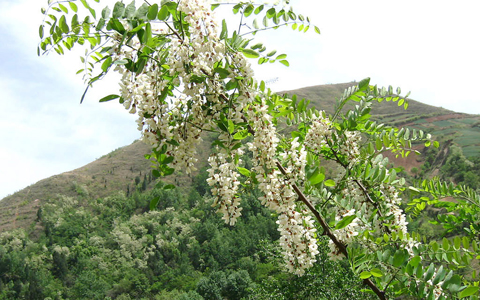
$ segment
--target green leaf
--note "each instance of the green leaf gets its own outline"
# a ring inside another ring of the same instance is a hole
[[[279,16],[280,15],[276,14],[273,16],[273,20],[274,24],[278,25],[280,22]]]
[[[376,268],[375,268],[371,270],[370,269],[370,273],[375,277],[382,277],[383,275],[383,274],[380,269]]]
[[[309,182],[313,185],[315,185],[321,182],[325,179],[325,174],[324,174],[320,172],[315,172],[315,173],[311,175],[312,176],[308,178]]]
[[[424,275],[424,280],[427,281],[431,279],[432,278],[435,271],[435,267],[433,263],[431,263],[428,269],[427,268],[427,272]]]
[[[132,0],[132,2],[126,6],[123,17],[127,19],[128,19],[132,18],[135,14],[136,9],[135,4],[135,0]]]
[[[107,5],[102,11],[101,16],[102,14],[102,18],[106,19],[109,18],[111,11],[109,7]]]
[[[117,19],[122,17],[125,11],[125,4],[122,2],[119,1],[115,3],[113,11],[112,17]]]
[[[286,58],[288,56],[285,54],[281,54],[279,55],[274,59],[277,60],[281,60]]]
[[[264,8],[264,5],[261,5],[259,6],[255,9],[254,14],[258,15]]]
[[[267,55],[265,56],[270,57],[276,54],[277,50],[274,50],[268,53],[267,54]]]
[[[272,9],[271,7],[268,11],[267,9],[266,17],[270,19],[274,17],[276,13],[275,8],[272,7]]]
[[[225,79],[226,78],[230,75],[230,71],[227,71],[229,70],[222,68],[218,67],[214,69],[215,72],[219,74],[219,78],[221,79]]]
[[[286,60],[280,60],[279,62],[288,67],[289,67],[289,62]]]
[[[448,239],[444,237],[442,241],[442,246],[444,250],[449,250],[450,246],[450,243]]]
[[[175,188],[175,185],[171,184],[167,184],[169,185],[165,185],[163,188],[163,190],[171,190]]]
[[[317,34],[320,34],[320,29],[316,26],[314,26],[314,29]]]
[[[162,5],[158,13],[158,16],[157,16],[159,20],[166,21],[168,18],[170,14],[170,13],[167,6],[166,5]]]
[[[130,31],[130,33],[134,33],[139,31],[141,29],[146,26],[147,23],[143,23],[139,25]]]
[[[370,272],[364,271],[360,273],[360,278],[363,279],[367,279],[371,277],[372,275]]]
[[[234,132],[235,126],[232,120],[228,120],[228,131],[231,135]]]
[[[324,185],[327,186],[332,187],[336,185],[335,181],[331,179],[328,179],[330,180],[325,181]]]
[[[167,156],[163,159],[162,159],[161,163],[164,165],[167,165],[171,163],[172,161],[173,163],[174,157],[172,156]]]
[[[441,287],[444,289],[448,289],[449,291],[454,293],[459,291],[461,288],[462,281],[460,276],[456,274],[454,275],[452,275],[453,271],[450,271]]]
[[[220,39],[224,39],[227,38],[228,34],[228,31],[226,21],[224,18],[222,21],[222,29],[220,35]]]
[[[262,92],[266,91],[265,90],[265,82],[262,80],[260,83],[260,87],[259,87]]]
[[[148,10],[147,17],[150,20],[155,20],[157,18],[158,10],[158,4],[154,3],[156,4],[151,5]]]
[[[60,3],[59,2],[59,6],[62,11],[67,14],[68,14],[68,10],[65,6]]]
[[[353,222],[353,221],[356,217],[356,215],[350,215],[345,217],[340,221],[336,224],[335,229],[342,229],[349,225],[349,224]]]
[[[106,20],[104,18],[100,18],[98,23],[96,27],[94,28],[98,31],[100,31],[105,25]]]
[[[41,39],[43,38],[44,34],[44,25],[40,25],[39,30],[39,35]]]
[[[96,18],[96,11],[90,7],[88,9],[90,13],[93,17],[95,20]]]
[[[458,295],[459,298],[462,298],[470,296],[476,293],[479,289],[479,287],[477,286],[470,286],[460,292]]]
[[[235,89],[238,85],[238,84],[237,80],[230,80],[226,85],[226,87],[225,85],[226,90],[231,90]]]
[[[119,98],[120,96],[115,94],[111,94],[111,95],[106,96],[100,99],[99,102],[104,102],[111,101],[111,100]]]
[[[108,68],[111,66],[112,62],[113,61],[111,56],[108,56],[102,64],[102,66],[101,67],[104,72],[107,72]]]
[[[246,8],[245,6],[244,12],[244,16],[247,17],[251,15],[254,10],[254,6],[251,4],[249,4]]]
[[[243,49],[241,50],[242,52],[245,56],[245,57],[250,58],[257,58],[259,57],[259,53],[253,50],[249,49]]]
[[[69,2],[69,5],[72,10],[76,13],[77,13],[78,9],[77,5],[73,2]]]
[[[143,70],[146,64],[147,60],[145,57],[140,57],[136,63],[135,64],[135,72],[136,74],[140,74]]]
[[[413,266],[413,267],[417,267],[421,261],[422,260],[420,256],[415,256],[410,260],[409,264]]]
[[[237,167],[238,170],[240,174],[241,174],[247,177],[250,177],[251,173],[248,169],[240,167]]]
[[[308,164],[305,167],[306,178],[307,178],[312,185],[318,184],[324,180],[325,176],[322,171],[318,166],[312,166]],[[292,135],[293,136],[295,132],[293,132]]]
[[[233,138],[236,140],[240,140],[244,139],[249,136],[248,130],[245,129],[245,130],[238,131],[238,132],[234,134]]]
[[[255,18],[253,22],[253,26],[255,29],[259,29],[259,26],[257,18],[256,20]]]
[[[402,250],[397,250],[394,255],[393,262],[393,266],[398,268],[399,267],[402,265],[407,257],[407,254]]]
[[[110,19],[109,24],[113,30],[117,31],[118,32],[123,35],[125,33],[125,29],[121,23],[118,19]],[[108,26],[107,27],[108,29]]]
[[[154,210],[156,207],[160,199],[160,197],[158,196],[154,198],[150,201],[150,207],[149,205],[150,210]]]
[[[63,33],[67,33],[69,32],[69,28],[66,22],[66,20],[65,15],[62,15],[59,21],[59,26]]]
[[[143,36],[143,42],[144,44],[148,44],[149,39],[153,36],[152,35],[151,24],[148,22],[147,21],[145,28],[145,32]]]
[[[461,238],[458,236],[457,235],[454,239],[454,246],[455,250],[459,250],[461,246]]]
[[[436,285],[445,278],[446,272],[446,268],[445,270],[442,264],[438,269],[434,278],[432,282],[433,285]]]

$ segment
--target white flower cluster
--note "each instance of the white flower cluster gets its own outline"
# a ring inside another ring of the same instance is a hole
[[[316,261],[315,256],[319,253],[315,237],[315,229],[313,221],[306,211],[297,212],[294,205],[280,214],[277,223],[279,226],[278,230],[281,232],[280,244],[283,249],[283,255],[289,271],[298,275],[303,275],[306,269],[312,266]]]
[[[217,96],[221,90],[212,73],[213,65],[225,57],[224,45],[218,39],[217,25],[209,6],[205,1],[199,0],[189,1],[185,0],[179,2],[177,9],[185,14],[185,21],[189,23],[189,36],[182,37],[177,33],[168,30],[158,29],[154,32],[167,36],[173,36],[167,50],[169,54],[164,62],[167,67],[157,65],[155,60],[160,58],[163,53],[156,53],[157,57],[148,60],[140,74],[127,70],[126,65],[118,64],[115,70],[122,74],[121,86],[121,95],[124,100],[124,106],[129,112],[138,114],[138,129],[142,132],[143,140],[158,150],[167,147],[166,154],[175,157],[171,166],[189,173],[195,169],[196,157],[196,147],[201,140],[200,136],[202,129],[210,128],[213,120],[217,115],[206,112],[202,107],[207,101],[205,94],[211,95],[209,101],[219,101]],[[118,47],[122,37],[117,37],[113,46],[114,60],[127,59],[134,61],[142,46],[136,37],[130,40],[126,46]],[[168,101],[159,99],[163,93],[171,93],[172,84],[178,88],[179,93]],[[162,76],[167,69],[172,78],[163,80]],[[204,76],[204,82],[194,79]]]
[[[331,138],[332,133],[331,126],[331,121],[327,117],[323,118],[323,113],[320,113],[320,116],[314,119],[310,129],[306,135],[304,144],[306,148],[314,152],[315,153],[319,153],[323,146],[327,146],[327,140]]]
[[[444,296],[442,287],[441,286],[443,285],[444,281],[441,281],[435,285],[434,286],[433,285],[433,281],[431,280],[434,278],[435,278],[437,274],[437,269],[432,276],[432,278],[426,282],[425,288],[425,292],[428,293],[431,288],[433,286],[433,293],[434,299],[436,300],[443,296]],[[417,280],[417,284],[421,282]]]
[[[67,258],[70,254],[70,249],[68,247],[64,246],[63,247],[58,245],[54,245],[53,251],[57,252],[57,253],[65,255]]]
[[[26,245],[25,241],[26,237],[25,231],[24,233],[23,230],[16,230],[14,231],[10,231],[4,232],[0,234],[0,243],[4,248],[7,251],[16,252],[14,251],[19,251],[25,247]]]
[[[390,185],[389,186],[383,185],[381,189],[384,196],[384,205],[386,208],[386,217],[393,215],[394,217],[388,221],[388,224],[391,225],[391,230],[399,232],[400,231],[407,233],[407,226],[408,222],[406,221],[406,217],[402,209],[398,206],[401,202],[401,198],[399,196],[398,192],[395,187]]]
[[[340,153],[346,156],[349,162],[349,165],[353,165],[357,160],[360,154],[359,145],[361,141],[361,137],[360,132],[354,131],[355,132],[349,131],[345,131],[345,137],[344,141],[340,145]]]
[[[185,21],[189,23],[190,27],[190,38],[183,37],[183,40],[179,39],[173,45],[170,49],[170,58],[174,60],[178,59],[175,64],[173,69],[169,70],[172,76],[177,72],[180,73],[186,83],[191,82],[191,75],[203,76],[212,72],[213,65],[217,62],[223,59],[225,50],[223,44],[219,42],[217,29],[218,25],[213,16],[209,3],[203,0],[181,0],[178,5],[178,10],[186,14]]]
[[[297,186],[302,186],[305,179],[305,166],[307,162],[307,152],[305,149],[305,147],[298,142],[298,136],[291,141],[291,145],[290,149],[283,152],[279,154],[280,157],[287,165],[284,170],[289,174],[289,184],[297,184]]]
[[[233,226],[241,214],[240,199],[237,194],[238,188],[240,183],[238,179],[239,175],[236,170],[235,159],[236,155],[240,156],[244,153],[240,148],[232,151],[228,154],[227,149],[222,148],[219,152],[211,156],[208,160],[210,164],[208,183],[212,188],[211,190],[213,195],[216,196],[213,206],[219,205],[218,212],[221,212],[226,223]]]
[[[288,270],[299,275],[303,275],[306,268],[310,267],[316,261],[315,257],[318,253],[316,240],[314,236],[315,228],[310,216],[307,216],[305,211],[301,212],[296,211],[295,201],[297,197],[292,187],[297,181],[303,181],[305,177],[304,169],[306,161],[306,151],[298,142],[298,138],[292,141],[291,148],[279,156],[288,162],[285,170],[288,176],[284,176],[276,168],[275,153],[279,141],[275,129],[271,121],[271,116],[266,113],[266,106],[262,106],[255,112],[249,111],[250,120],[253,120],[253,127],[256,133],[253,142],[249,144],[249,148],[254,154],[254,165],[253,169],[256,173],[256,177],[259,183],[259,187],[264,195],[260,199],[265,206],[279,213],[279,218],[277,222],[281,234],[280,243]]]
[[[280,171],[276,169],[276,152],[279,140],[276,134],[276,128],[271,122],[272,117],[268,114],[266,105],[262,104],[255,112],[253,109],[248,111],[249,119],[253,121],[253,130],[255,130],[255,135],[252,143],[248,143],[249,150],[253,152],[253,158],[254,165],[252,169],[256,174],[256,178],[259,183],[259,187],[263,194],[260,198],[262,204],[279,213],[283,212],[293,205],[296,195],[286,179],[282,176]]]

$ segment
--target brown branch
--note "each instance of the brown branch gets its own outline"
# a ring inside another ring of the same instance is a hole
[[[315,217],[322,227],[324,231],[324,235],[327,235],[332,241],[343,255],[348,259],[348,253],[345,245],[340,241],[337,238],[333,233],[330,228],[326,222],[320,214],[306,197],[296,184],[292,184],[292,187],[298,196],[299,200],[303,202],[309,209]],[[364,279],[363,283],[371,288],[374,293],[382,300],[386,300],[385,292],[380,290],[370,279]],[[286,172],[282,165],[277,161],[276,165],[283,175],[287,176]]]
[[[373,200],[370,195],[367,189],[358,179],[353,179],[353,183],[354,181],[361,190],[364,196],[369,203],[373,205],[380,217],[383,217],[383,215],[379,208],[378,203]],[[327,142],[332,152],[335,157],[335,161],[348,171],[348,165],[344,164],[339,157],[337,152],[333,149],[333,147],[327,139]],[[389,228],[385,226],[385,231],[390,234],[391,232]]]

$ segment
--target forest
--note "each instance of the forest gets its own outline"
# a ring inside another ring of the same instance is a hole
[[[320,254],[319,262],[302,277],[287,273],[283,268],[278,243],[279,235],[274,215],[256,201],[254,193],[244,196],[244,217],[233,227],[226,225],[212,206],[213,199],[206,184],[204,171],[197,176],[193,188],[163,190],[161,181],[151,190],[143,191],[141,182],[128,198],[123,191],[102,199],[90,195],[85,187],[78,187],[76,197],[59,196],[51,200],[38,211],[38,221],[44,230],[34,233],[21,229],[0,233],[0,299],[368,299],[367,295],[361,292],[361,285],[342,263],[328,260],[326,254],[326,240],[322,241],[324,252]],[[160,197],[157,208],[149,211],[150,199]]]

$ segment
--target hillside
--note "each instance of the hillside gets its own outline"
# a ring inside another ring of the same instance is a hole
[[[60,195],[71,196],[85,194],[96,197],[104,197],[118,191],[124,191],[127,195],[135,189],[144,188],[152,181],[150,162],[143,157],[149,152],[149,148],[140,141],[136,141],[129,145],[118,149],[80,168],[44,179],[0,201],[0,232],[18,227],[27,228],[36,219],[37,211],[45,200]],[[424,104],[413,100],[409,100],[409,110],[398,108],[396,103],[383,102],[375,105],[372,114],[375,119],[383,123],[419,128],[432,134],[445,146],[455,142],[462,147],[466,156],[480,156],[480,116],[457,113],[445,109]],[[337,99],[346,88],[356,83],[349,83],[313,86],[284,92],[288,94],[296,94],[300,98],[309,98],[316,107],[331,113]],[[410,171],[413,167],[418,168],[424,163],[418,156],[412,155],[407,158],[394,159],[395,163]],[[198,170],[205,166],[210,145],[215,136],[211,135],[204,137],[205,142],[198,149],[200,156]],[[179,184],[183,185],[192,183],[192,178],[179,173],[176,178],[169,178]],[[445,155],[448,149],[444,148],[442,153]],[[423,149],[420,145],[418,151]]]

